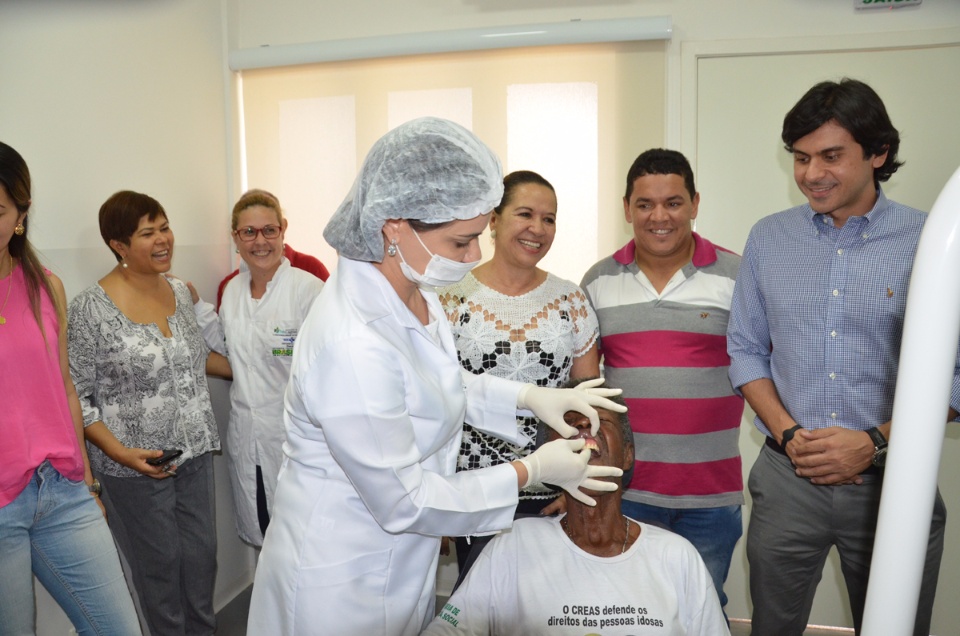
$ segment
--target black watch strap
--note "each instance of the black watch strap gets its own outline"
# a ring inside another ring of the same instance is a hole
[[[882,433],[877,427],[866,430],[874,445],[874,454],[871,462],[873,466],[881,468],[885,467],[888,442]]]
[[[801,425],[798,424],[786,430],[782,433],[782,437],[780,446],[782,450],[786,451],[786,447],[789,441],[791,441],[798,430],[802,429]]]
[[[888,440],[878,428],[874,427],[866,430],[866,432],[870,437],[875,447],[875,452],[886,448],[888,444]]]

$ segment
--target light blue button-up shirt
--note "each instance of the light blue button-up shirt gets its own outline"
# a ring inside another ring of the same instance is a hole
[[[816,214],[807,204],[764,218],[754,226],[748,238],[736,284],[728,329],[728,351],[731,357],[730,376],[734,388],[762,378],[773,379],[781,401],[794,420],[809,430],[836,426],[863,431],[891,420],[907,292],[917,245],[926,214],[887,199],[879,190],[877,203],[867,215],[850,217],[842,227],[835,227],[830,216]],[[960,354],[950,397],[953,408],[960,406]],[[771,435],[759,417],[754,422],[764,434]]]

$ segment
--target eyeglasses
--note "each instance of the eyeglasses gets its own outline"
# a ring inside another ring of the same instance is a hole
[[[250,226],[238,228],[234,233],[242,242],[250,242],[255,240],[258,234],[262,234],[265,239],[274,239],[281,235],[281,227],[276,225],[267,225],[260,228],[255,228]]]

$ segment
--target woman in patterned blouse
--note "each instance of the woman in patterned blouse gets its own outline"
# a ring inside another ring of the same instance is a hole
[[[125,191],[112,195],[101,207],[99,219],[102,236],[119,263],[113,270],[70,302],[68,330],[70,367],[82,408],[92,467],[101,480],[110,524],[131,565],[134,580],[152,635],[215,633],[213,595],[216,572],[216,540],[212,452],[220,448],[205,373],[230,377],[227,359],[207,349],[196,322],[190,291],[182,281],[165,276],[171,267],[174,239],[165,211],[155,199],[135,192]],[[183,451],[178,458],[158,464],[149,461],[163,456],[165,448]]]
[[[519,170],[504,177],[504,196],[489,220],[494,249],[493,259],[473,269],[461,282],[441,291],[440,298],[452,326],[461,365],[473,374],[483,373],[546,387],[560,387],[571,377],[599,376],[598,321],[582,290],[576,284],[559,278],[537,267],[540,261],[548,252],[556,235],[557,201],[553,186],[538,173]],[[470,470],[517,460],[531,453],[535,448],[537,419],[518,416],[517,424],[532,442],[518,447],[465,426],[457,470]],[[538,486],[521,492],[517,515],[538,514],[558,494],[546,488]],[[484,538],[457,538],[457,552],[462,580],[469,551],[483,549]]]

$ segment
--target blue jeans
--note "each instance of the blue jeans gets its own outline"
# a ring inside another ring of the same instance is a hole
[[[141,633],[131,597],[123,576],[114,542],[102,514],[84,483],[67,480],[46,461],[38,467],[29,483],[16,499],[0,509],[0,632],[6,636],[35,633],[35,603],[33,580],[34,574],[65,612],[80,635],[108,635],[127,636]]]
[[[719,597],[721,607],[725,607],[727,599],[723,586],[728,574],[734,549],[742,533],[741,506],[737,505],[712,508],[679,509],[662,507],[639,503],[623,499],[621,507],[623,514],[636,520],[647,522],[666,528],[685,538],[693,544],[700,554],[710,574]]]

